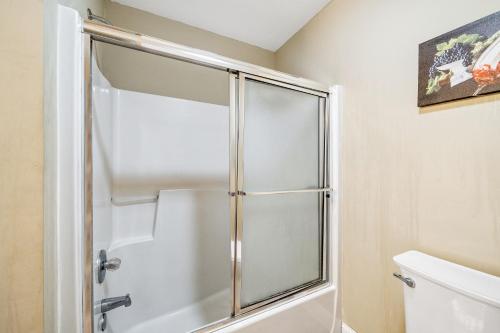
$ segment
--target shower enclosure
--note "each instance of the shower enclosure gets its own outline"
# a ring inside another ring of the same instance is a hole
[[[86,21],[82,22],[84,98],[83,119],[84,213],[82,241],[82,312],[83,332],[110,332],[119,333],[244,331],[251,332],[278,331],[289,324],[288,332],[333,332],[335,307],[337,228],[332,217],[336,211],[336,180],[332,166],[331,92],[321,84],[107,25]],[[113,85],[99,67],[99,48],[117,48],[133,54],[144,52],[178,68],[185,68],[183,78],[164,77],[191,88],[188,95],[149,93],[124,89]],[[215,102],[202,94],[210,86],[224,92]]]

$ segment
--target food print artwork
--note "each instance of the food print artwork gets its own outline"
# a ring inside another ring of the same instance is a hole
[[[449,32],[419,45],[419,73],[418,96],[418,106],[421,107],[443,102],[492,93],[500,91],[500,11],[493,14]]]

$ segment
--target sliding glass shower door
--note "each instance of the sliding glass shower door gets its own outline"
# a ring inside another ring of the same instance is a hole
[[[245,312],[297,291],[322,282],[325,278],[323,267],[324,249],[324,203],[327,193],[324,163],[326,147],[325,138],[325,98],[323,94],[251,76],[240,74],[239,82],[238,143],[238,195],[237,237],[240,242],[237,252],[236,311]]]
[[[88,39],[85,136],[85,219],[85,333],[102,331],[130,333],[157,332],[208,332],[249,315],[249,311],[305,294],[324,286],[327,282],[328,214],[329,181],[328,176],[328,126],[327,93],[233,70],[228,72],[145,53]],[[113,59],[119,70],[107,68],[101,72],[91,50],[98,45],[104,59]],[[159,85],[144,86],[135,81],[138,76],[161,77]],[[141,67],[129,65],[135,63],[149,64]]]

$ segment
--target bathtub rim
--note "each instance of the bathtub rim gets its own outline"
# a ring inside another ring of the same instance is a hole
[[[206,333],[232,331],[245,327],[289,309],[313,300],[329,293],[336,293],[337,289],[333,283],[329,282],[324,282],[324,283],[317,285],[287,296],[281,299],[262,306],[258,308],[240,314],[234,317],[226,318],[197,329],[191,331],[186,333]]]

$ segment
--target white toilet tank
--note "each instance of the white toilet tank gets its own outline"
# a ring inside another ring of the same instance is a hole
[[[400,268],[403,278],[409,278],[415,282],[414,289],[403,282],[406,323],[406,333],[500,333],[500,278],[415,251],[409,251],[394,257],[394,260]],[[407,283],[411,285],[411,280]]]

